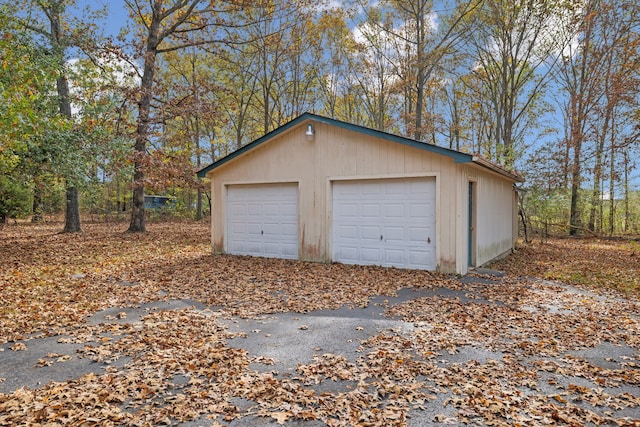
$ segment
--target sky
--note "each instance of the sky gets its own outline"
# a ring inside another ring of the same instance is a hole
[[[87,6],[91,7],[93,9],[100,9],[106,6],[108,13],[108,15],[103,22],[102,27],[106,35],[117,36],[122,26],[128,22],[129,18],[127,10],[123,0],[77,0],[77,9],[80,11]]]

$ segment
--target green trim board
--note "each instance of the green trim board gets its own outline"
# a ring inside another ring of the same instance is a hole
[[[455,163],[465,163],[474,162],[475,159],[472,155],[407,138],[377,130],[337,120],[307,112],[306,112],[287,123],[209,165],[196,173],[198,177],[203,178],[212,170],[217,168],[231,161],[245,153],[270,140],[282,133],[309,120],[330,125],[395,142],[415,148],[432,152],[449,157],[454,159]]]

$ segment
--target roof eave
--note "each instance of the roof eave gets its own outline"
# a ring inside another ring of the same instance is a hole
[[[507,170],[498,165],[495,164],[481,157],[477,156],[473,156],[473,163],[483,167],[489,169],[498,174],[508,178],[516,182],[524,182],[524,180],[521,176],[516,173]]]

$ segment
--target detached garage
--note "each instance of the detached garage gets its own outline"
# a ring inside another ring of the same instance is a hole
[[[478,266],[512,251],[517,235],[515,182],[521,181],[519,177],[483,159],[459,152],[312,114],[307,113],[201,170],[198,176],[211,178],[212,202],[212,248],[214,253],[220,253],[429,270],[465,274],[470,267]]]

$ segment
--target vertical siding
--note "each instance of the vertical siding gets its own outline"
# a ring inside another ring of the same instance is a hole
[[[212,242],[214,253],[225,252],[224,234],[226,189],[228,185],[244,183],[261,183],[294,182],[298,184],[299,236],[299,259],[326,262],[331,260],[331,181],[346,179],[372,179],[429,176],[436,177],[436,245],[438,270],[451,273],[460,272],[458,247],[460,234],[460,207],[465,205],[459,199],[459,168],[451,158],[339,127],[314,122],[315,136],[311,143],[305,136],[307,122],[276,136],[254,149],[212,171]],[[486,194],[487,206],[491,206],[491,200],[501,203],[505,192],[498,181],[490,181]],[[495,230],[482,236],[483,247],[490,246],[497,227],[493,226],[491,212],[487,211],[481,219]]]
[[[469,166],[465,165],[459,165],[456,177],[456,192],[455,201],[456,205],[455,220],[455,240],[456,244],[455,251],[455,262],[456,264],[455,271],[461,274],[465,274],[470,266],[468,264],[468,216],[469,210],[468,201],[468,186],[470,181],[477,182],[477,173],[470,170]]]
[[[511,250],[513,246],[513,183],[499,178],[489,173],[484,173],[479,176],[477,192],[477,244],[476,263],[481,265]]]
[[[474,244],[475,260],[475,265],[480,266],[512,250],[517,224],[515,215],[513,182],[503,178],[479,166],[466,164],[461,166],[458,178],[458,203],[461,208],[457,213],[458,217],[457,256],[457,272],[466,273],[469,267],[468,263],[469,253],[469,232],[468,228],[469,220],[469,209],[468,188],[469,182],[474,182],[475,214],[475,240]]]

